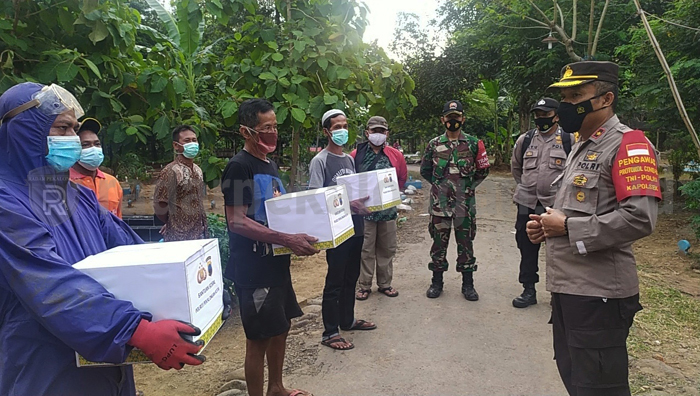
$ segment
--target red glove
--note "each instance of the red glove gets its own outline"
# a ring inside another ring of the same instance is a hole
[[[152,322],[142,319],[136,329],[128,344],[137,348],[144,352],[156,365],[165,370],[173,368],[177,370],[183,368],[185,364],[198,365],[205,361],[205,356],[195,356],[202,348],[204,343],[201,339],[193,343],[184,339],[182,335],[193,336],[201,335],[201,330],[194,326],[186,323],[174,320],[163,320],[156,322]]]

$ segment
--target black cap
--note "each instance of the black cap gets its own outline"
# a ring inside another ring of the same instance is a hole
[[[551,98],[545,97],[538,100],[532,107],[530,111],[531,112],[538,110],[548,111],[557,110],[559,106],[559,102]]]
[[[451,100],[444,105],[443,112],[443,116],[447,115],[452,113],[463,114],[463,107],[461,102],[457,100]]]
[[[81,122],[78,134],[85,130],[88,130],[93,132],[97,135],[99,133],[102,127],[99,121],[93,118],[86,118]]]
[[[618,85],[619,76],[618,78],[619,66],[613,62],[601,61],[583,61],[566,65],[561,71],[561,80],[549,86],[548,88],[564,88],[576,86],[589,83],[595,81],[604,81]]]

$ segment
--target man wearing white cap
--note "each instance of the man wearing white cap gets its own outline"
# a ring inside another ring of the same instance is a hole
[[[368,197],[350,202],[355,230],[355,235],[337,247],[326,251],[328,270],[323,294],[322,313],[325,330],[322,337],[322,344],[333,349],[346,350],[354,348],[353,344],[344,340],[340,335],[339,329],[347,331],[377,329],[374,323],[354,318],[355,288],[360,272],[361,253],[363,242],[363,216],[371,213],[365,208],[364,203]],[[325,113],[322,118],[322,124],[328,139],[328,146],[315,156],[310,163],[310,175],[309,188],[312,189],[337,185],[337,177],[355,173],[354,159],[342,150],[348,139],[348,122],[345,114],[342,110],[334,109]]]

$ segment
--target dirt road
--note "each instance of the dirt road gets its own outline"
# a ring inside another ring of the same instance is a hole
[[[424,297],[431,276],[427,268],[430,244],[427,228],[427,206],[425,198],[400,231],[399,253],[394,265],[394,286],[401,292],[398,298],[390,298],[373,291],[368,300],[356,302],[356,317],[376,321],[378,330],[343,334],[355,343],[355,350],[339,352],[321,346],[314,369],[294,369],[286,379],[288,385],[312,391],[316,396],[333,395],[561,395],[566,393],[558,376],[552,356],[549,316],[549,297],[540,282],[539,305],[522,310],[513,308],[510,301],[522,290],[517,282],[519,254],[515,246],[513,230],[514,208],[511,202],[513,182],[509,176],[491,175],[477,190],[478,232],[474,247],[479,268],[475,276],[475,285],[480,295],[480,302],[467,302],[460,293],[461,279],[454,269],[456,250],[453,239],[449,253],[450,271],[445,277],[445,291],[439,299],[431,300]],[[318,331],[308,334],[308,343],[318,342]]]

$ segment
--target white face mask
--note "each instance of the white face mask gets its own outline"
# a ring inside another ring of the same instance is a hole
[[[375,146],[381,146],[385,144],[387,137],[386,133],[370,133],[368,137],[369,141]]]

